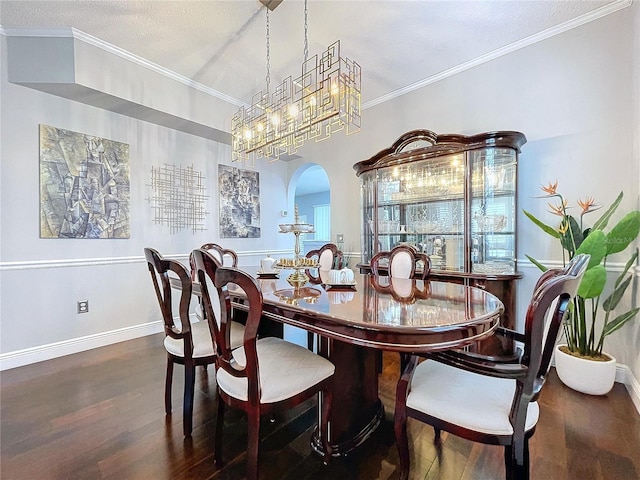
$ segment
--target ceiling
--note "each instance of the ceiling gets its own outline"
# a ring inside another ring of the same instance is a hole
[[[415,1],[393,0],[358,1],[348,0],[310,0],[308,7],[309,55],[319,54],[337,39],[341,40],[342,55],[359,62],[362,69],[362,103],[365,108],[407,91],[462,66],[536,40],[629,5],[630,0],[469,0]],[[254,93],[264,88],[266,72],[266,44],[265,7],[257,0],[155,1],[125,0],[44,0],[0,0],[0,23],[7,34],[25,27],[32,27],[42,31],[56,27],[71,27],[213,89],[239,105],[250,102]],[[287,77],[300,74],[304,53],[304,3],[300,0],[286,0],[270,13],[271,89]]]
[[[337,39],[341,40],[342,55],[358,62],[362,69],[362,105],[364,109],[424,85],[453,72],[584,23],[629,5],[631,0],[412,0],[309,0],[308,11],[309,55],[320,54]],[[6,32],[45,34],[58,28],[73,28],[96,38],[107,47],[121,49],[214,90],[223,98],[239,106],[250,103],[254,94],[266,86],[266,8],[257,0],[155,1],[123,0],[0,0],[0,24]],[[304,2],[300,0],[284,0],[270,14],[270,64],[271,90],[287,77],[299,75],[304,57]],[[299,185],[298,196],[328,189],[328,181],[322,168],[307,172]]]

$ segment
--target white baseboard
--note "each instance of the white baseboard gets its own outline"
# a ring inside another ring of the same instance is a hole
[[[635,407],[640,415],[640,383],[628,366],[618,364],[616,368],[616,381],[624,384]]]
[[[156,321],[92,335],[6,353],[0,355],[0,371],[18,367],[88,350],[144,336],[162,332],[163,328],[162,322]],[[615,381],[624,384],[636,409],[640,415],[640,383],[628,366],[620,364],[616,365],[616,376]]]
[[[0,371],[18,367],[88,350],[136,338],[161,332],[163,331],[163,325],[161,321],[156,321],[101,333],[67,340],[11,352],[0,354]]]

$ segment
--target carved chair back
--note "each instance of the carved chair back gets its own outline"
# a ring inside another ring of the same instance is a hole
[[[397,245],[389,251],[378,252],[372,259],[370,263],[373,274],[377,276],[381,275],[381,267],[386,266],[388,276],[400,278],[415,278],[426,279],[430,272],[431,263],[429,258],[426,254],[419,252],[413,247],[409,245]]]

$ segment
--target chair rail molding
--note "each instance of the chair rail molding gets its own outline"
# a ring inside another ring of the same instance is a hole
[[[55,268],[86,267],[89,266],[114,265],[145,263],[146,261],[143,255],[134,256],[99,258],[67,259],[37,260],[31,260],[8,262],[0,262],[0,272],[4,271]],[[260,250],[249,250],[236,252],[239,257],[249,258],[254,257],[261,258],[268,253],[272,255],[290,255],[293,249],[286,249],[272,250],[262,249]],[[173,254],[162,255],[166,258],[176,260],[183,260],[188,261],[189,253],[175,253]]]

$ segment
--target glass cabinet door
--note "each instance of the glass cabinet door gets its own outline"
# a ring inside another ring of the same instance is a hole
[[[408,244],[429,255],[434,269],[443,270],[464,271],[464,193],[465,177],[464,154],[457,154],[380,169],[375,172],[367,172],[362,175],[362,204],[365,217],[363,233],[364,261],[369,261],[374,254],[380,251],[387,251],[400,244]]]
[[[414,130],[403,135],[390,147],[353,166],[361,179],[362,219],[362,244],[363,261],[367,264],[378,251],[388,251],[399,244],[408,244],[429,255],[433,272],[445,275],[450,273],[475,274],[474,279],[489,275],[516,275],[516,216],[517,160],[520,147],[527,141],[521,132],[507,131],[488,132],[470,136],[451,134],[439,135],[427,130]]]
[[[513,149],[501,148],[488,148],[469,152],[472,169],[471,228],[471,253],[472,273],[514,273],[516,262],[516,227],[515,223],[516,215],[515,193],[516,177],[516,154]]]
[[[425,160],[387,169],[386,175],[399,180],[399,192],[391,194],[391,202],[400,203],[400,230],[407,233],[399,238],[397,243],[407,243],[430,256],[433,270],[464,271],[464,188],[465,176],[464,157],[461,153]]]
[[[368,263],[375,254],[380,250],[377,239],[378,231],[378,226],[374,219],[377,218],[375,213],[377,205],[377,178],[375,170],[361,174],[361,210],[362,216],[360,224],[361,228],[361,252],[363,262]]]

